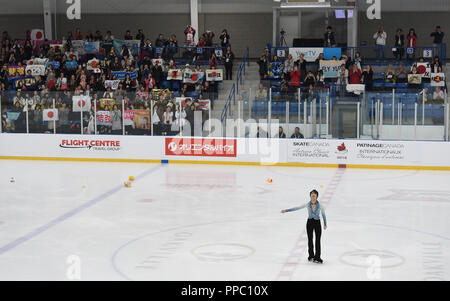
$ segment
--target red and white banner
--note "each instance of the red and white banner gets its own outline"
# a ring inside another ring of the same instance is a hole
[[[422,75],[423,78],[430,78],[431,76],[431,67],[429,63],[426,62],[422,63],[420,62],[416,64],[418,73]]]
[[[90,70],[94,72],[95,73],[101,73],[100,65],[100,61],[97,59],[92,59],[87,62],[87,70]]]
[[[182,70],[180,69],[172,69],[168,70],[167,80],[182,80]]]
[[[206,80],[209,81],[222,81],[223,79],[223,70],[221,69],[210,69],[206,70]]]
[[[73,101],[73,110],[74,112],[89,111],[91,106],[91,97],[89,96],[74,96],[72,97]]]
[[[44,31],[41,29],[35,29],[31,30],[31,40],[44,40]]]
[[[47,109],[43,110],[43,121],[58,121],[59,119],[58,114],[58,110],[56,109]]]
[[[445,74],[443,73],[432,73],[431,76],[431,86],[434,86],[445,87]]]
[[[165,138],[165,155],[174,156],[196,156],[219,157],[237,157],[237,139],[225,139],[191,138],[184,138],[180,137],[178,138]]]

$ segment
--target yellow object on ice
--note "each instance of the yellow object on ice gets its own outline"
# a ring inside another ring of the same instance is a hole
[[[131,187],[131,183],[130,182],[126,182],[124,183],[125,187],[129,187],[127,188]]]
[[[267,178],[267,182],[270,183],[274,182],[273,181],[271,178]]]
[[[134,176],[129,176],[129,181],[134,181]]]

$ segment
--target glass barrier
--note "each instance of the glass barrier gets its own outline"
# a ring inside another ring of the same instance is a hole
[[[122,90],[89,92],[89,95],[73,95],[73,92],[5,91],[1,92],[1,133],[28,133],[102,135],[138,135],[234,137],[255,137],[263,135],[308,138],[425,140],[448,141],[449,125],[449,106],[444,88],[428,86],[424,89],[411,89],[399,93],[396,89],[372,91],[355,90],[348,86],[332,84],[328,86],[304,88],[258,87],[242,87],[234,99],[215,98],[218,93],[212,89],[206,93],[199,93],[192,91],[187,96],[168,89],[154,89],[150,92],[140,91],[131,93]],[[228,113],[225,120],[220,119],[225,106]]]

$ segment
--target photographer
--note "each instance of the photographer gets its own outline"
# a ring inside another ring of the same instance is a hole
[[[324,35],[324,46],[327,47],[336,47],[335,34],[332,30],[332,27],[330,26],[327,27],[327,31]]]
[[[224,29],[219,37],[219,38],[221,41],[221,47],[225,47],[230,46],[230,41],[229,43],[230,37],[226,29]]]
[[[378,28],[378,31],[373,35],[373,39],[375,39],[375,43],[377,48],[377,61],[380,61],[380,59],[384,60],[385,57],[384,48],[386,44],[387,35],[385,31],[383,30],[383,26],[380,25]]]

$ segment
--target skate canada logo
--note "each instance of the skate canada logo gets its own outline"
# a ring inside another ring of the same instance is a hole
[[[114,140],[107,140],[87,139],[81,140],[83,139],[62,139],[59,147],[63,149],[84,149],[98,151],[121,151],[121,146],[120,141]]]
[[[236,139],[215,139],[193,138],[166,138],[165,143],[165,155],[176,156],[202,156],[225,157],[237,157],[237,144]]]
[[[296,159],[311,159],[324,158],[326,159],[330,157],[330,144],[327,142],[319,142],[313,141],[315,142],[293,142],[291,145],[290,157],[295,160]]]

